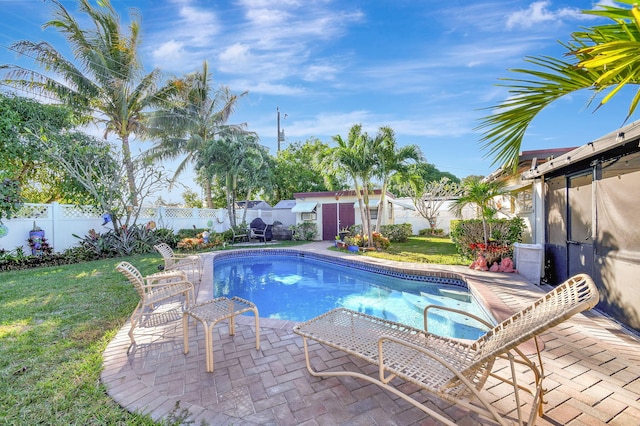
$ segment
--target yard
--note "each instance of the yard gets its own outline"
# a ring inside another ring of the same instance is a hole
[[[138,300],[135,290],[114,268],[123,258],[117,258],[56,267],[39,268],[0,274],[0,385],[0,424],[29,424],[45,423],[68,424],[155,424],[149,417],[128,413],[111,400],[100,381],[102,354],[108,343],[128,319]],[[367,254],[405,261],[458,264],[462,261],[448,239],[419,237],[413,237],[406,243],[392,245],[388,253]],[[162,260],[156,253],[126,258],[140,269],[143,274],[154,273]],[[176,410],[175,418],[168,420],[167,424],[180,423],[180,410]]]

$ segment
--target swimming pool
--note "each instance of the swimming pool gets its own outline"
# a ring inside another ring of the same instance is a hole
[[[343,307],[423,329],[423,307],[429,304],[452,307],[474,314],[490,322],[496,323],[471,295],[464,281],[453,277],[425,275],[413,275],[408,273],[325,256],[284,250],[274,251],[244,251],[223,253],[215,257],[213,269],[214,297],[225,297],[239,296],[256,304],[261,317],[298,321],[305,321],[336,307]],[[475,321],[461,315],[442,311],[429,312],[429,331],[451,337],[475,339],[485,332]]]

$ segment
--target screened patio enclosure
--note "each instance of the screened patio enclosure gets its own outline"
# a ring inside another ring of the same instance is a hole
[[[523,178],[536,179],[543,182],[545,238],[545,260],[543,281],[556,286],[570,276],[583,272],[592,276],[600,291],[601,301],[597,307],[619,321],[640,331],[640,124],[634,123],[626,128],[576,149],[540,167],[523,174]]]

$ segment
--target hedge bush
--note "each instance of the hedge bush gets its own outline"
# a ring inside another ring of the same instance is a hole
[[[478,219],[472,219],[470,220],[455,220],[451,221],[451,225],[450,236],[460,254],[468,258],[473,259],[477,254],[476,250],[474,246],[484,243],[484,234],[482,221]],[[508,256],[513,256],[513,244],[522,241],[522,234],[525,228],[525,224],[523,218],[515,218],[511,219],[492,219],[487,221],[490,244],[498,246],[508,246]]]
[[[315,239],[318,233],[317,226],[314,222],[303,222],[297,225],[292,225],[288,228],[293,232],[292,236],[292,240],[297,241],[311,241]]]
[[[179,229],[176,234],[177,238],[178,241],[183,239],[186,238],[195,238],[197,237],[205,231],[209,231],[209,229],[207,228],[182,228],[184,229]]]
[[[423,228],[425,229],[421,229],[418,231],[418,235],[423,236],[444,236],[445,234],[444,229],[438,228],[434,229],[428,228]]]
[[[412,234],[412,228],[411,224],[406,223],[402,224],[384,225],[380,227],[381,234],[388,238],[390,242],[406,242]]]
[[[392,225],[382,225],[380,228],[380,232],[384,237],[388,238],[390,242],[406,242],[412,234],[412,228],[411,224],[394,224]],[[362,225],[358,224],[359,225],[353,225],[349,227],[350,236],[362,234]]]

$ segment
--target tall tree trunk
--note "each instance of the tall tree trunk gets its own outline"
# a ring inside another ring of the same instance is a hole
[[[367,228],[363,227],[363,232],[367,237],[367,247],[371,247],[373,244],[373,239],[371,225],[371,216],[369,206],[369,198],[370,188],[369,182],[364,182],[363,185],[364,215],[365,213],[366,227]]]
[[[362,190],[356,178],[354,177],[354,181],[355,191],[358,202],[359,209],[361,217],[362,229],[362,234],[364,237],[365,233],[366,219],[364,208],[364,203],[363,199]]]
[[[122,135],[121,137],[122,143],[123,159],[125,166],[127,175],[127,179],[130,193],[130,201],[132,206],[137,206],[138,202],[137,197],[138,195],[135,183],[135,178],[133,164],[131,156],[129,141],[128,135]]]
[[[388,181],[386,178],[383,182],[380,198],[379,204],[378,204],[376,224],[375,228],[375,232],[380,232],[380,230],[383,214],[384,205],[386,198],[386,192],[388,185]]]
[[[230,226],[235,228],[236,224],[235,205],[233,198],[232,192],[233,180],[230,173],[227,173],[226,178],[226,191],[227,209],[229,217]]]
[[[204,188],[206,204],[207,208],[211,209],[213,208],[212,189],[211,178],[207,177],[206,176],[204,184]]]
[[[250,187],[247,191],[247,196],[245,202],[245,208],[243,213],[242,222],[242,223],[246,223],[246,215],[247,213],[249,200],[251,199],[251,189]]]

